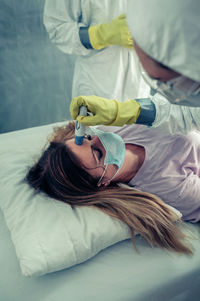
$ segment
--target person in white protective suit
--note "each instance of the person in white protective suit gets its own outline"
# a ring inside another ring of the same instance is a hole
[[[93,94],[108,98],[115,98],[122,102],[131,97],[147,97],[150,91],[149,87],[142,78],[139,69],[139,60],[133,48],[133,41],[128,30],[125,13],[127,9],[127,0],[103,0],[99,1],[87,0],[46,0],[44,8],[44,16],[43,20],[50,39],[63,53],[76,55],[72,91],[72,97],[80,95],[89,95]]]
[[[110,102],[91,97],[87,98],[81,96],[72,100],[70,108],[72,117],[76,119],[78,105],[85,104],[91,112],[95,115],[91,117],[78,117],[79,121],[88,125],[100,124],[121,126],[125,124],[137,123],[146,124],[172,133],[179,132],[186,133],[195,129],[200,130],[200,20],[200,0],[170,0],[161,2],[158,0],[129,0],[127,6],[127,21],[130,32],[134,42],[134,46],[141,64],[141,72],[146,82],[152,87],[151,92],[151,103],[149,103],[149,99],[143,100],[132,98],[122,104],[115,100]],[[101,116],[103,106],[109,113],[106,115]]]

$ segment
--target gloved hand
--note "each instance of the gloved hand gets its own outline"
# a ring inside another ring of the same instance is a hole
[[[96,96],[92,95],[90,96],[80,96],[73,98],[73,99],[70,105],[70,111],[72,118],[77,120],[84,125],[92,126],[95,125],[123,126],[125,124],[131,124],[136,123],[138,117],[141,109],[139,104],[134,100],[130,100],[123,102],[119,102],[116,100],[110,100]],[[83,105],[87,107],[89,112],[93,113],[93,116],[78,116],[79,111],[79,107]]]
[[[116,45],[123,46],[130,48],[133,48],[133,40],[130,34],[127,24],[126,19],[126,15],[124,14],[122,15],[121,15],[117,18],[106,24],[102,24],[96,25],[89,27],[88,31],[90,42],[93,48],[96,49],[101,49],[108,46],[112,45]]]

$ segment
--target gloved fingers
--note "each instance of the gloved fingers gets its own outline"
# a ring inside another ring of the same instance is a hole
[[[74,98],[73,98],[70,104],[70,113],[73,119],[76,119],[77,115],[78,117],[80,106],[87,106],[85,100],[83,96],[79,96]]]
[[[126,15],[124,14],[120,21],[120,27],[119,27],[121,30],[121,41],[122,45],[128,48],[130,48],[134,49],[134,44],[133,39],[129,30],[127,22]]]
[[[76,120],[86,126],[92,126],[100,124],[97,119],[96,116],[78,116]]]
[[[126,14],[121,14],[120,16],[115,19],[120,19],[118,20],[122,19],[120,20],[126,19]]]
[[[120,45],[129,48],[134,48],[133,41],[127,23],[126,15],[124,14],[122,14],[112,21],[109,26],[110,26],[110,30],[112,34],[112,35],[109,40],[111,44],[116,45]]]
[[[127,41],[125,47],[129,48],[134,50],[135,49],[134,44],[134,42],[131,36],[132,35],[128,35],[127,39],[125,40]]]
[[[105,98],[100,97],[93,95],[89,95],[91,96],[79,96],[73,99],[70,106],[70,112],[72,116],[72,118],[77,120],[84,124],[85,125],[95,125],[102,124],[106,125],[113,121],[116,117],[116,113],[117,107],[114,100],[109,100]],[[88,111],[92,113],[94,115],[92,116],[78,116],[79,112],[79,107],[83,105],[86,106]]]

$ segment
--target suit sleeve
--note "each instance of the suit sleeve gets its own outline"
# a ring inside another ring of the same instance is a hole
[[[85,48],[81,42],[79,32],[80,27],[84,27],[88,25],[81,22],[82,11],[81,2],[80,0],[58,0],[60,1],[54,0],[45,0],[44,10],[43,21],[48,34],[51,41],[63,52],[68,54],[81,55],[88,55],[92,50]]]
[[[200,107],[192,107],[176,105],[169,103],[164,97],[157,93],[152,97],[152,101],[154,102],[156,109],[156,116],[154,122],[152,123],[152,127],[161,129],[162,130],[166,132],[173,133],[171,134],[180,132],[185,134],[193,130],[200,130]]]

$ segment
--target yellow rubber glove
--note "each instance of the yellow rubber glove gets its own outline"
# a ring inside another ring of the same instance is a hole
[[[96,49],[101,49],[108,46],[112,45],[116,45],[123,46],[130,48],[133,48],[133,40],[130,34],[127,24],[126,19],[126,15],[124,14],[122,15],[121,15],[117,18],[106,24],[101,24],[89,27],[88,31],[90,42],[93,48]]]
[[[70,111],[72,118],[77,120],[84,125],[92,126],[95,125],[121,126],[125,124],[132,124],[136,122],[141,110],[140,105],[134,100],[128,100],[124,102],[120,102],[116,100],[111,100],[92,95],[90,96],[80,96],[73,98],[73,99],[70,105]],[[78,116],[79,108],[82,105],[87,107],[89,112],[93,113],[93,116]]]

